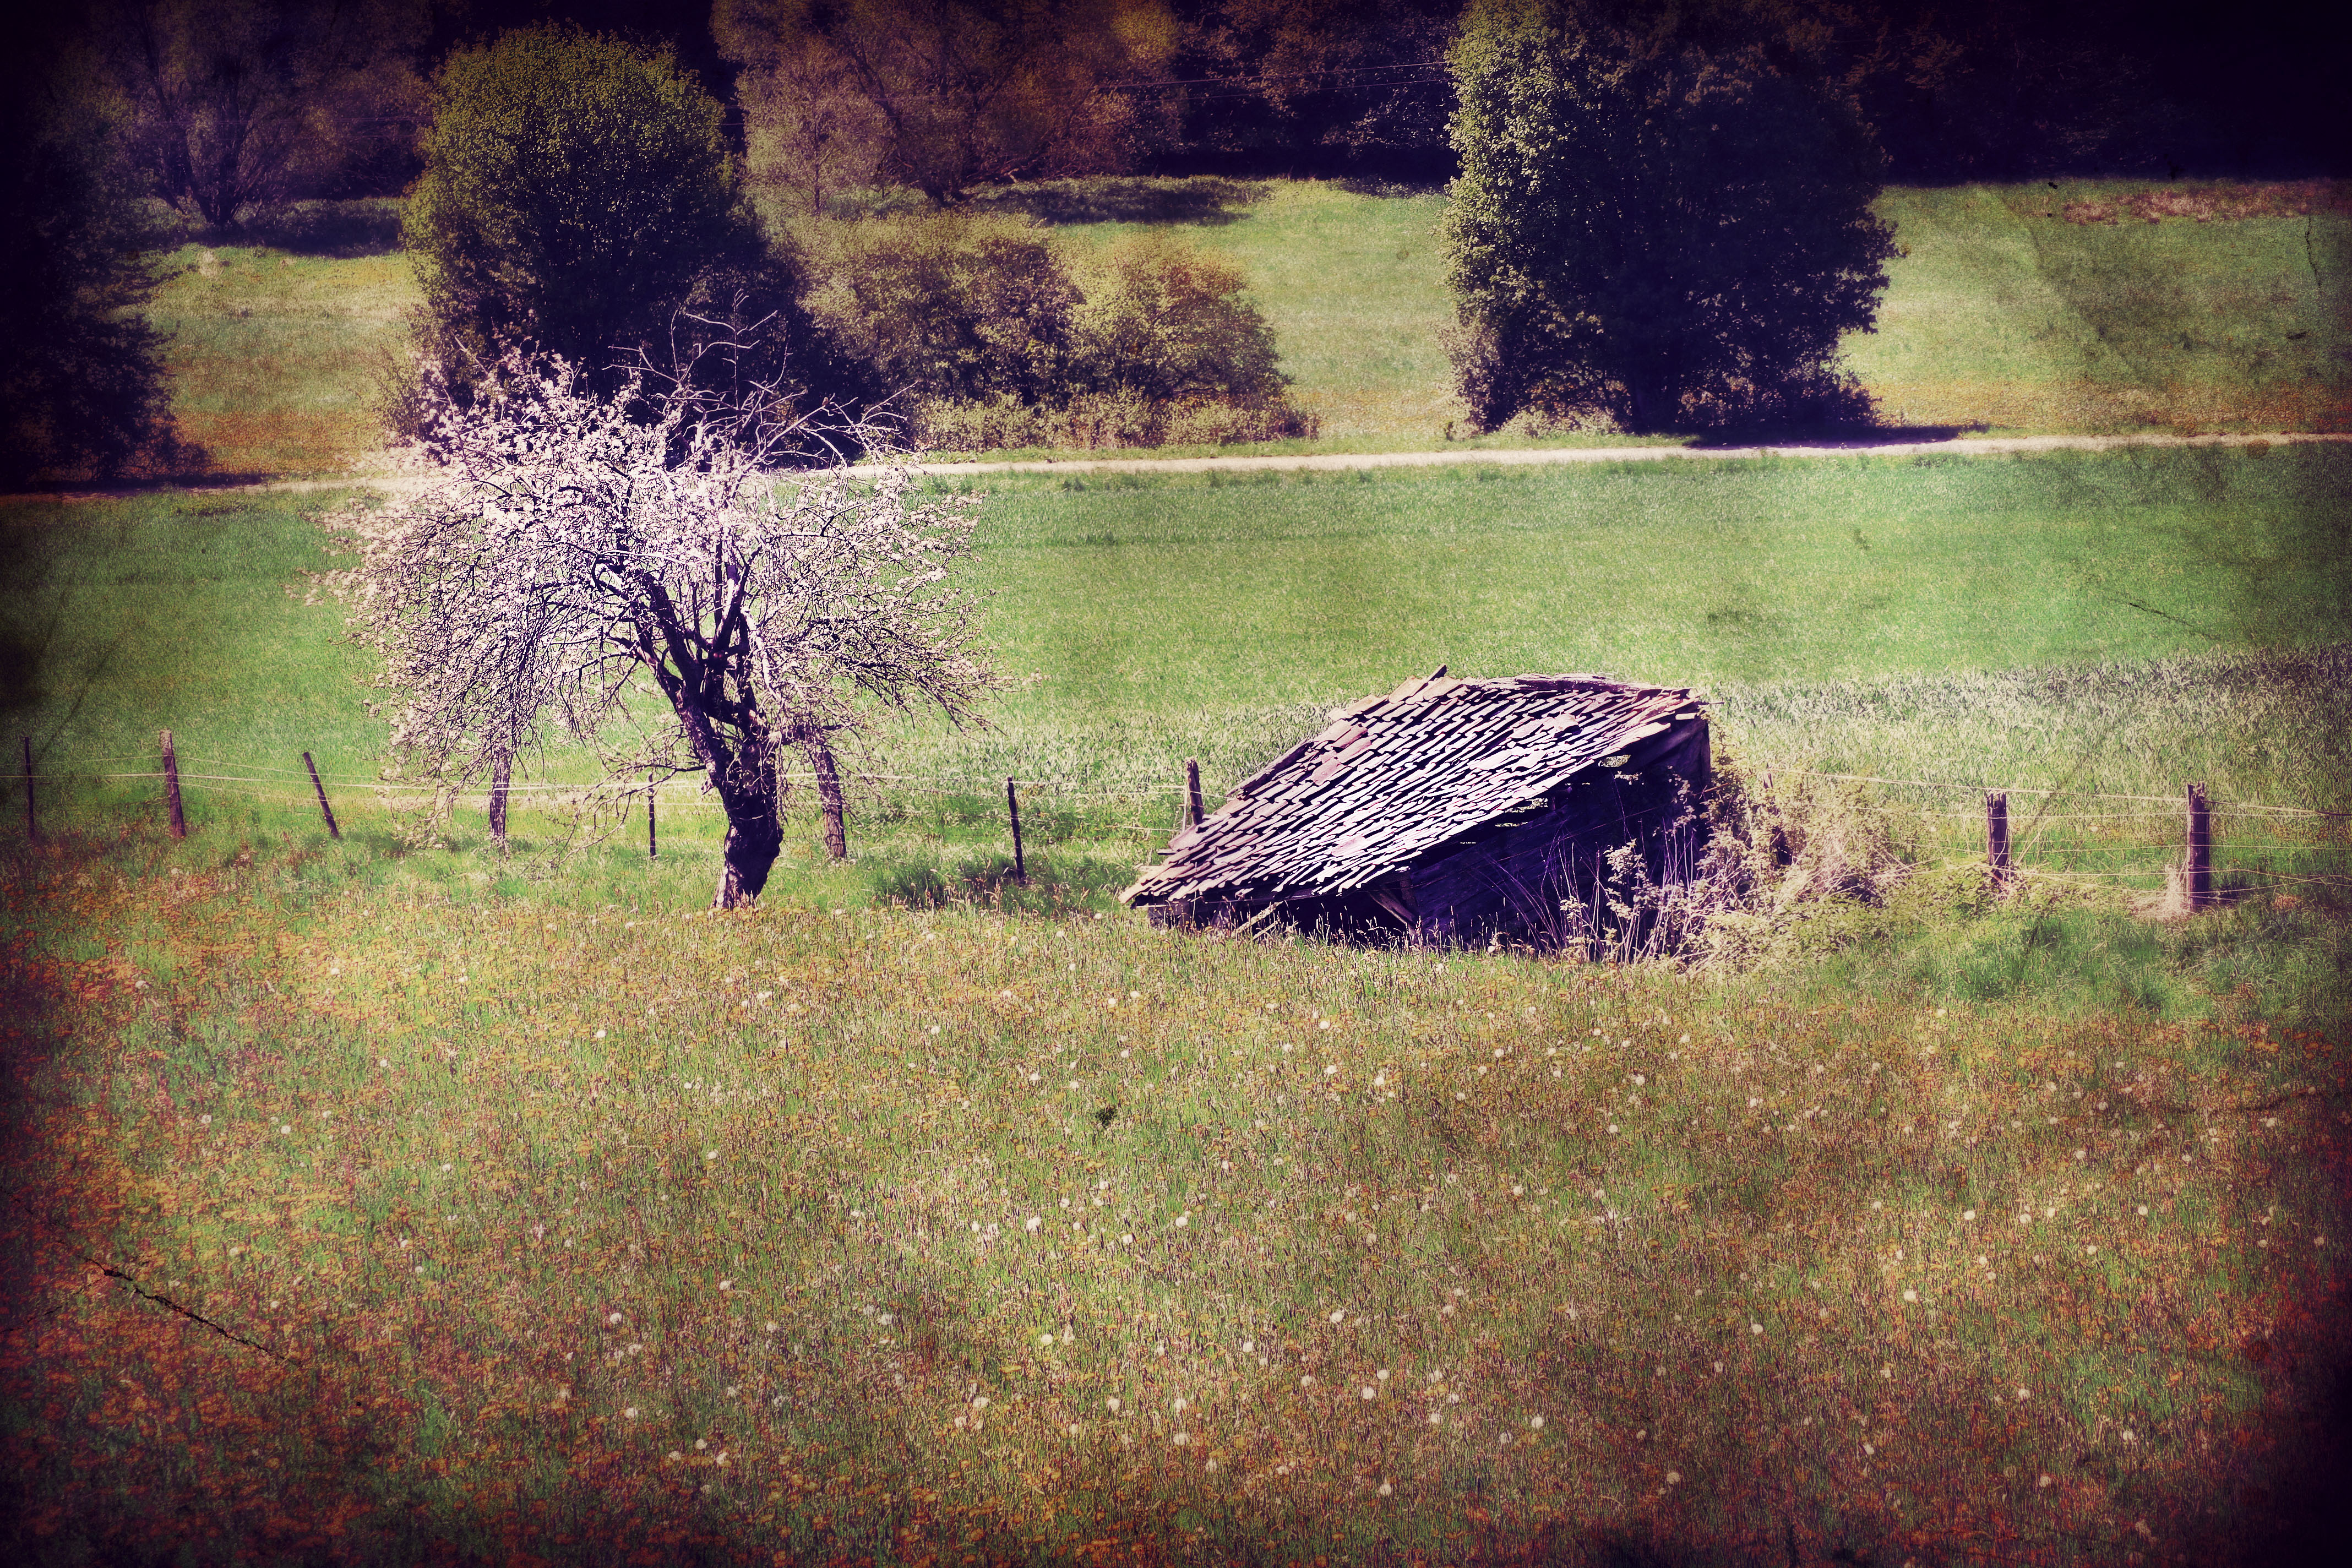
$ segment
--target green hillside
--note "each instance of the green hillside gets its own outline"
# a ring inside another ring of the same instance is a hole
[[[1853,340],[1848,357],[1892,423],[2032,431],[2346,429],[2352,419],[2352,222],[2331,190],[2221,188],[2221,198],[2181,198],[2142,218],[2149,186],[2107,182],[1890,191],[1881,204],[1906,253],[1894,262],[1879,331]],[[1390,450],[1433,447],[1466,432],[1438,334],[1452,319],[1434,230],[1444,198],[1433,194],[1370,194],[1329,182],[1099,181],[1019,187],[983,197],[976,205],[1050,224],[1072,245],[1099,245],[1143,227],[1171,227],[1241,262],[1275,331],[1300,400],[1322,418],[1320,450]],[[381,246],[186,247],[172,255],[152,318],[174,335],[171,359],[182,426],[226,472],[322,473],[364,458],[374,438],[368,396],[416,292],[404,259]],[[851,212],[888,211],[904,202],[877,197]],[[2113,221],[2076,221],[2099,207],[2114,211]],[[1484,443],[1526,445],[1516,430]]]

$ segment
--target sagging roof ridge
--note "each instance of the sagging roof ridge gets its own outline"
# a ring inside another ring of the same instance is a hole
[[[1331,722],[1237,785],[1220,811],[1175,836],[1160,865],[1147,867],[1122,897],[1131,902],[1209,897],[1264,900],[1347,893],[1379,881],[1427,852],[1540,796],[1572,775],[1670,728],[1676,715],[1705,705],[1689,689],[1641,686],[1594,674],[1535,675],[1482,679],[1449,679],[1443,671],[1335,710]]]

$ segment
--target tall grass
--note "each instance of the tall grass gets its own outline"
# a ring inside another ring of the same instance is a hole
[[[2342,1279],[2340,1013],[2323,1039],[2237,1012],[2189,1026],[2043,984],[1964,1005],[1834,970],[1729,984],[1497,958],[1219,942],[1112,922],[774,908],[738,918],[636,911],[558,890],[483,901],[395,884],[287,896],[320,870],[297,857],[210,868],[143,835],[13,858],[7,880],[11,1283],[26,1315],[0,1346],[16,1561],[224,1561],[963,1556],[984,1561],[1756,1561],[1767,1557],[2263,1560],[2302,1477],[2270,1435],[2315,1413],[2331,1363],[2315,1304]]]

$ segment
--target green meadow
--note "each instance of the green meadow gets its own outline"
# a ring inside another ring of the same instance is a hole
[[[2318,1556],[2345,1239],[2352,633],[2344,446],[2279,444],[1985,458],[1890,457],[1237,476],[1009,476],[931,482],[987,490],[975,574],[1003,689],[979,729],[882,728],[855,764],[846,864],[826,859],[806,790],[761,909],[712,914],[717,816],[688,784],[664,793],[650,858],[641,795],[597,795],[578,755],[530,758],[505,855],[470,793],[445,815],[384,767],[364,659],[342,637],[339,492],[187,493],[0,505],[0,676],[35,765],[0,801],[0,1044],[7,1070],[0,1550],[21,1563],[2253,1563]],[[1873,896],[1777,906],[1738,963],[1605,966],[1530,952],[1375,949],[1152,929],[1114,896],[1171,829],[1183,761],[1200,760],[1212,800],[1349,700],[1444,665],[1464,677],[1582,668],[1702,690],[1726,770],[1760,806],[1880,847],[1909,868]],[[2136,192],[1891,192],[1906,237],[1873,385],[1908,421],[2077,428],[2332,426],[2342,321],[2325,258],[2341,214],[2070,223],[2066,205]],[[1173,216],[1244,259],[1331,442],[1402,447],[1444,440],[1431,196],[1192,184],[1030,193],[1079,244]],[[408,299],[378,224],[187,256],[165,295],[223,468],[325,472],[366,452],[363,370]],[[2221,907],[2183,919],[2163,903],[2189,781],[2219,802]],[[2011,790],[2023,885],[2004,897],[1982,867],[1982,791]],[[163,832],[155,739],[177,742],[191,833]],[[1004,778],[1021,789],[1029,880],[1012,879]],[[2296,294],[2290,229],[2311,238],[2320,285]],[[301,763],[317,759],[343,834],[330,839]]]
[[[2165,193],[2141,182],[1890,189],[1880,205],[1899,237],[1878,331],[1851,340],[1846,358],[1892,425],[2045,432],[2343,430],[2352,385],[2352,224],[2337,187],[2189,187],[2150,222],[2129,205]],[[1468,437],[1438,334],[1453,319],[1435,236],[1442,195],[1355,190],[1337,182],[1101,180],[1034,184],[981,198],[975,205],[1048,225],[1071,246],[1097,246],[1144,229],[1169,229],[1238,260],[1272,326],[1298,399],[1322,420],[1317,442],[1268,444],[1266,450],[1418,450]],[[152,319],[173,335],[169,357],[183,433],[205,445],[221,473],[319,475],[367,468],[378,440],[369,402],[416,295],[387,202],[309,211],[250,246],[184,246],[167,256]],[[904,195],[877,194],[841,204],[843,217],[908,207]],[[1513,430],[1474,444],[1524,446],[1538,438]],[[1621,437],[1570,432],[1540,441],[1578,444]],[[2086,204],[2116,216],[2081,223]],[[769,213],[779,230],[805,220]]]

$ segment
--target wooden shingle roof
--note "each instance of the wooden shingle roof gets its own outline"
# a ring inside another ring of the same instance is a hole
[[[1177,835],[1160,865],[1147,868],[1122,897],[1130,904],[1198,899],[1257,901],[1336,895],[1368,888],[1430,851],[1513,811],[1578,773],[1662,731],[1695,707],[1690,689],[1633,686],[1593,675],[1528,676],[1486,680],[1448,680],[1443,673],[1351,704],[1328,726],[1240,785],[1219,811]]]

